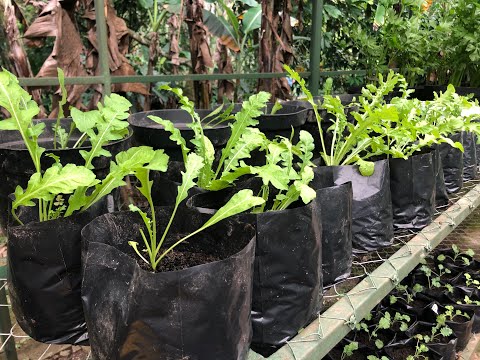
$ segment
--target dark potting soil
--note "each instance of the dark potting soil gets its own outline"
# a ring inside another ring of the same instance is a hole
[[[391,348],[388,350],[388,354],[391,360],[405,360],[408,356],[413,355],[411,356],[415,355],[415,348],[413,347],[407,346],[405,347],[399,347]]]
[[[206,234],[200,234],[182,243],[164,257],[158,265],[156,272],[176,271],[186,269],[191,267],[225,259],[242,250],[245,245],[244,243],[237,243],[233,241],[216,241],[213,237]],[[166,239],[165,244],[160,251],[160,255],[167,249],[169,245],[184,237],[189,234],[176,234],[175,238],[170,237]],[[128,254],[134,258],[142,269],[150,272],[152,268],[136,255],[133,251]],[[142,243],[140,238],[136,242]]]

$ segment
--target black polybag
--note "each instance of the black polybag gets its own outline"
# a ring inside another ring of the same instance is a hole
[[[81,300],[81,229],[97,216],[105,213],[105,207],[100,203],[85,212],[68,217],[44,222],[32,222],[22,226],[8,227],[8,283],[12,308],[20,327],[31,337],[39,342],[57,344],[80,344],[88,339],[87,330]]]
[[[317,191],[317,198],[320,203],[322,218],[322,260],[323,282],[324,286],[337,282],[346,278],[350,275],[351,271],[353,255],[352,250],[352,203],[353,199],[352,186],[351,182],[340,185],[335,185],[333,178],[327,172],[317,171],[318,168],[314,168],[315,177],[309,185]]]
[[[375,162],[375,170],[373,175],[369,176],[363,176],[359,171],[357,165],[337,166],[322,166],[315,169],[315,173],[325,173],[325,176],[332,177],[333,185],[339,185],[351,182],[353,194],[352,211],[352,239],[354,251],[373,251],[383,247],[390,246],[393,239],[393,218],[390,187],[390,174],[388,160],[380,160]]]
[[[463,180],[467,181],[476,179],[478,175],[477,160],[477,153],[476,144],[477,138],[475,133],[471,132],[463,132],[463,145],[464,149],[463,158]]]
[[[263,213],[241,215],[241,219],[254,225],[257,232],[256,239],[255,267],[253,281],[252,321],[253,328],[252,349],[267,357],[296,335],[298,331],[314,319],[321,310],[322,298],[322,260],[321,241],[322,233],[320,202],[316,199],[307,205],[301,205],[280,211],[271,211]],[[229,189],[192,196],[187,202],[187,206],[193,207],[202,212],[212,213],[226,202],[231,195]]]
[[[140,268],[136,255],[128,242],[140,240],[139,229],[144,228],[141,218],[136,213],[120,212],[98,217],[82,230],[84,278],[82,288],[82,299],[90,335],[90,343],[93,356],[97,360],[128,359],[179,359],[200,360],[223,359],[246,359],[251,337],[250,315],[255,244],[254,231],[250,225],[230,219],[225,220],[205,230],[178,247],[178,251],[186,251],[194,246],[197,252],[210,253],[214,251],[223,252],[233,246],[234,250],[221,260],[176,271],[153,273]],[[199,228],[209,217],[192,210],[179,208],[164,246],[169,246],[173,242]],[[157,228],[161,234],[167,223],[173,208],[169,207],[156,208]]]
[[[445,206],[449,204],[449,200],[448,193],[446,188],[444,175],[442,162],[440,154],[438,147],[435,147],[432,153],[432,157],[433,159],[436,182],[436,192],[435,196],[436,206]]]
[[[390,160],[390,175],[394,224],[394,228],[403,229],[408,229],[416,231],[420,230],[431,223],[435,212],[435,201],[436,185],[435,172],[432,152],[412,156],[405,160],[396,158]]]
[[[441,158],[446,188],[449,194],[459,192],[463,186],[464,155],[462,151],[453,147],[447,143],[443,143],[438,146]],[[461,132],[448,137],[453,141],[463,143],[463,132]]]

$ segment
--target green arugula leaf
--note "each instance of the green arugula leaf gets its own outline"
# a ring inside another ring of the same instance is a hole
[[[33,206],[36,204],[31,200],[38,199],[47,201],[51,201],[59,194],[70,194],[80,187],[87,187],[92,186],[98,183],[94,173],[85,167],[77,166],[73,164],[67,164],[64,168],[59,164],[55,164],[46,170],[43,176],[38,173],[33,174],[29,181],[25,191],[18,185],[15,191],[15,199],[12,206],[12,214],[20,206]]]

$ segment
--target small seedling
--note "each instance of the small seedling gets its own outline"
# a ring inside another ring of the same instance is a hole
[[[352,342],[344,346],[343,351],[341,356],[341,360],[345,360],[344,359],[353,355],[354,351],[358,350],[358,342]]]

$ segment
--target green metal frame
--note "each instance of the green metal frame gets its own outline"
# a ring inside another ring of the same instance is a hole
[[[106,20],[104,11],[101,10],[105,8],[105,0],[94,0],[96,12],[96,26],[98,45],[100,71],[100,75],[95,76],[75,77],[70,77],[65,79],[65,84],[103,84],[104,95],[109,95],[111,90],[111,85],[118,83],[142,83],[163,82],[186,81],[217,80],[248,79],[273,78],[280,78],[288,75],[285,73],[264,73],[230,74],[189,74],[185,75],[125,76],[112,76],[109,69],[108,62],[108,38]],[[345,75],[365,75],[367,71],[361,70],[335,71],[320,71],[323,4],[323,0],[312,0],[313,14],[311,33],[310,62],[309,60],[310,71],[300,74],[305,77],[309,77],[309,82],[310,90],[314,95],[318,94],[321,77],[335,77]],[[58,85],[58,79],[53,77],[46,77],[42,78],[19,78],[21,86],[47,86]]]

